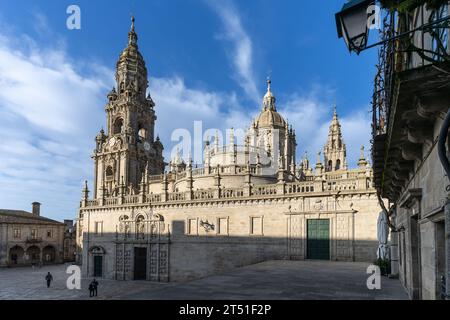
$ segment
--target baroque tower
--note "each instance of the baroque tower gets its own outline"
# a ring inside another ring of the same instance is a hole
[[[336,110],[336,106],[334,106],[333,117],[329,129],[328,139],[326,144],[324,147],[324,155],[325,171],[335,171],[341,169],[347,169],[346,150],[346,146],[343,140],[341,130],[341,126],[339,122],[338,117]]]
[[[114,195],[120,192],[136,193],[139,187],[140,182],[145,180],[148,175],[163,173],[165,164],[162,156],[163,146],[158,137],[154,137],[154,130],[156,117],[154,109],[155,105],[150,95],[146,95],[148,85],[147,70],[144,60],[138,49],[137,38],[133,16],[132,20],[131,29],[128,34],[128,44],[121,54],[116,65],[116,85],[108,95],[108,102],[105,107],[107,122],[107,130],[106,134],[102,128],[96,138],[96,147],[92,156],[95,162],[94,183],[94,199],[106,195]]]

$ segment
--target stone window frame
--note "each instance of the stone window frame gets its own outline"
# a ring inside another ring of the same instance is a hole
[[[31,228],[30,235],[31,239],[37,239],[38,237],[38,232],[37,228]]]
[[[48,238],[53,238],[54,233],[53,230],[54,229],[47,229],[46,236]]]
[[[249,218],[249,236],[264,236],[264,215],[250,215]],[[253,233],[253,225],[254,221],[252,221],[256,218],[260,218],[261,220],[261,228],[260,233]]]
[[[219,236],[229,236],[229,220],[230,220],[229,216],[218,216],[216,219],[216,227],[217,225],[216,231],[216,235]],[[226,232],[222,233],[220,231],[220,226],[221,228],[220,222],[222,219],[226,219]]]
[[[21,239],[21,228],[19,227],[15,227],[13,230],[13,238],[16,239]]]
[[[103,234],[103,221],[94,221],[94,235],[97,236],[102,236]]]
[[[187,220],[185,233],[186,235],[197,236],[199,235],[199,218],[197,217],[187,217]],[[191,232],[191,221],[194,221],[195,219],[195,232]]]

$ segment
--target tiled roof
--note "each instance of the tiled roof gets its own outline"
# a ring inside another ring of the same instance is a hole
[[[0,209],[0,223],[23,223],[46,224],[54,224],[63,225],[63,223],[51,219],[36,215],[27,211],[19,210]]]

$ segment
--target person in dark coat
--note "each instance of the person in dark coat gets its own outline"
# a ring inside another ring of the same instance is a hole
[[[98,281],[96,281],[95,277],[92,282],[93,288],[93,292],[94,296],[97,296],[97,289],[99,284]]]
[[[89,293],[90,295],[88,296],[92,297],[94,292],[94,287],[92,283],[92,281],[89,285],[89,289],[88,287],[89,291]]]
[[[45,278],[45,279],[47,283],[47,288],[49,288],[52,280],[53,280],[53,278],[50,272],[48,272],[48,273]]]

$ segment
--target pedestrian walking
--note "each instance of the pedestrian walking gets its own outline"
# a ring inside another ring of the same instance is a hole
[[[53,277],[50,272],[48,272],[45,278],[45,279],[47,283],[47,288],[49,288],[52,280],[53,280]]]

